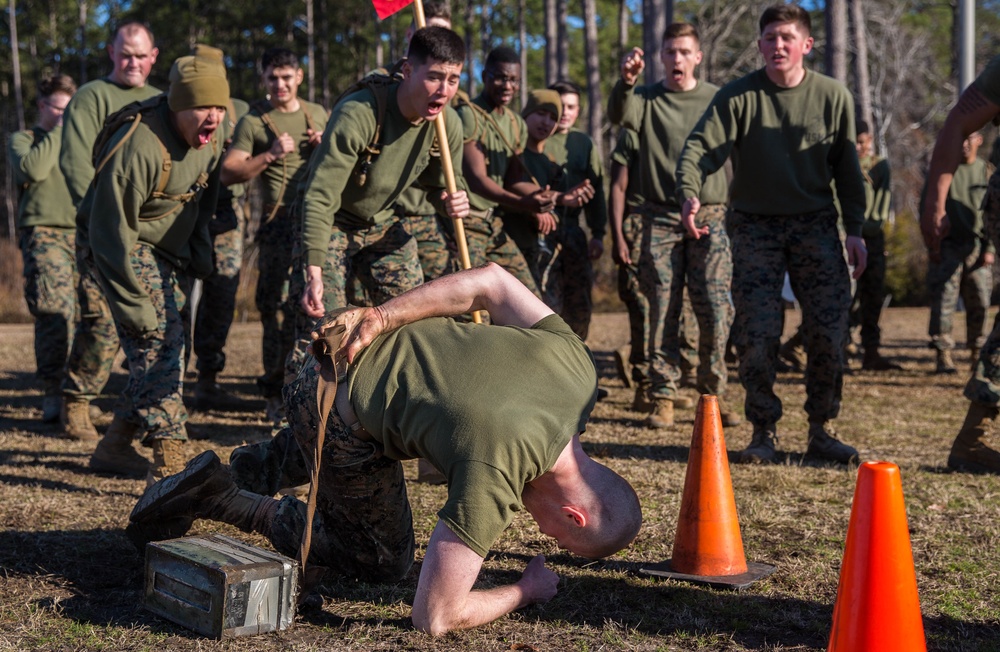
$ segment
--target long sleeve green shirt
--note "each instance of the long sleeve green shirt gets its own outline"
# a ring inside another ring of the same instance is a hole
[[[307,265],[322,265],[325,260],[334,223],[348,227],[361,227],[382,223],[394,218],[394,204],[402,192],[416,181],[429,190],[445,188],[444,173],[438,157],[431,154],[435,133],[434,124],[426,121],[410,122],[400,113],[396,97],[399,82],[388,87],[383,123],[381,127],[381,152],[371,160],[364,185],[360,185],[356,172],[365,150],[371,143],[376,129],[377,106],[373,90],[363,89],[342,99],[334,109],[319,147],[313,154],[303,196],[303,246]],[[446,124],[453,165],[460,170],[462,159],[462,130],[458,115],[448,106]]]
[[[606,233],[608,220],[607,201],[605,191],[604,169],[592,137],[581,131],[573,129],[566,133],[555,133],[545,141],[544,152],[557,164],[562,166],[565,175],[564,184],[566,190],[570,189],[586,180],[590,181],[595,193],[591,200],[581,208],[567,208],[564,219],[573,223],[578,223],[580,212],[584,213],[593,238],[602,239]]]
[[[212,248],[208,227],[217,203],[219,167],[223,149],[217,132],[209,144],[198,150],[192,149],[170,126],[168,103],[162,102],[157,108],[143,116],[142,124],[111,158],[97,176],[81,207],[81,214],[89,220],[88,238],[96,266],[116,321],[138,334],[154,331],[157,326],[156,314],[151,301],[130,264],[131,250],[140,243],[149,245],[179,269],[199,278],[205,278],[213,271]],[[162,192],[166,195],[180,195],[196,188],[200,179],[205,185],[190,202],[182,203],[167,197],[154,196],[165,166],[160,142],[165,146],[171,161],[170,180]],[[107,144],[107,152],[123,138],[130,125],[124,125]]]
[[[635,130],[640,136],[638,176],[642,194],[646,201],[660,204],[673,211],[679,211],[683,202],[678,203],[676,174],[678,162],[686,139],[714,98],[718,90],[716,86],[700,81],[692,90],[680,92],[670,90],[661,82],[639,86],[629,86],[619,79],[612,91],[608,106],[608,115],[612,123]],[[721,168],[710,174],[699,190],[699,198],[702,204],[725,204],[728,198],[725,175]]]
[[[232,116],[228,112],[221,129],[223,136],[223,141],[228,143],[227,150],[231,143],[237,125],[240,120],[249,110],[249,105],[246,101],[236,98],[231,98]],[[234,199],[238,199],[246,195],[247,183],[239,183],[220,187],[218,200],[220,206],[227,205]]]
[[[75,207],[58,163],[62,137],[62,126],[57,126],[47,132],[38,125],[29,130],[16,132],[9,138],[8,155],[15,183],[21,190],[18,205],[17,227],[22,228],[39,226],[65,229],[75,229]]]
[[[63,142],[60,153],[59,164],[67,183],[75,206],[80,205],[94,176],[93,147],[107,117],[128,104],[158,95],[161,91],[149,85],[137,88],[119,85],[107,79],[98,79],[83,85],[72,98],[64,114]]]
[[[768,79],[763,68],[722,87],[687,140],[677,170],[677,202],[700,196],[705,176],[719,170],[731,155],[735,174],[730,189],[732,208],[745,213],[778,216],[799,215],[834,208],[834,196],[831,181],[835,181],[846,234],[860,237],[865,214],[865,192],[856,150],[853,99],[845,86],[829,77],[807,70],[803,82],[792,88],[781,88]]]
[[[866,209],[863,233],[864,237],[874,237],[880,233],[889,217],[891,201],[891,178],[890,167],[887,160],[876,156],[867,156],[858,160],[864,177],[866,197]]]
[[[525,149],[527,141],[527,127],[522,117],[509,107],[492,107],[481,93],[468,104],[461,104],[458,108],[458,113],[461,117],[465,142],[477,141],[483,149],[488,177],[499,186],[503,187],[510,160]],[[481,211],[494,208],[499,204],[470,191],[469,197],[472,208]]]

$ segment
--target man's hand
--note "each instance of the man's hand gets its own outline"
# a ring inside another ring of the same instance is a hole
[[[551,211],[555,208],[559,193],[550,189],[547,185],[543,188],[522,198],[521,201],[523,211],[529,213],[546,213]]]
[[[300,305],[309,317],[318,318],[324,316],[322,270],[320,266],[311,265],[307,267],[307,283],[306,288],[300,301]]]
[[[995,254],[991,252],[984,252],[982,255],[982,265],[985,267],[990,267],[994,264],[995,260]]]
[[[612,250],[613,261],[618,265],[631,265],[632,261],[630,255],[629,247],[627,242],[625,242],[624,237],[616,237],[614,243]]]
[[[446,212],[451,219],[463,219],[469,216],[470,205],[467,193],[462,189],[453,194],[450,194],[445,191],[442,192],[441,197]]]
[[[695,197],[687,199],[684,203],[682,209],[682,225],[690,237],[696,240],[703,236],[708,236],[710,232],[709,226],[696,227],[695,219],[701,207],[700,200]]]
[[[529,562],[517,584],[521,587],[526,604],[545,603],[554,597],[557,593],[559,577],[556,573],[546,568],[544,564],[546,558],[542,555],[537,555]]]
[[[589,241],[588,250],[588,255],[591,260],[597,260],[603,255],[604,247],[602,239],[597,238],[593,238]]]
[[[559,205],[576,208],[583,206],[593,198],[595,191],[588,178],[568,191],[563,193],[558,193],[557,202]]]
[[[634,47],[631,52],[623,58],[621,66],[621,77],[624,83],[629,86],[634,86],[637,82],[639,76],[644,69],[644,51],[640,48]]]
[[[283,132],[278,138],[276,138],[269,150],[269,152],[273,157],[272,162],[283,159],[286,155],[295,150],[295,143],[292,137],[287,132]]]
[[[380,306],[359,308],[351,307],[334,311],[311,334],[311,338],[314,343],[322,337],[327,329],[342,327],[344,331],[339,347],[333,354],[334,363],[340,363],[343,359],[352,364],[358,354],[380,335],[389,330],[388,317],[384,309]]]
[[[855,280],[859,279],[865,270],[867,263],[867,249],[862,236],[846,236],[845,246],[848,256],[848,263],[855,268],[852,276]]]
[[[322,139],[322,132],[311,129],[307,129],[306,133],[307,137],[307,144],[311,147],[317,146],[321,143]]]
[[[552,212],[546,212],[544,213],[537,213],[533,215],[536,223],[536,228],[539,234],[546,235],[552,232],[556,229],[558,222]]]

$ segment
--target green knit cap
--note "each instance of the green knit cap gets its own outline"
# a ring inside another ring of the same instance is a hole
[[[169,108],[175,112],[201,107],[227,107],[229,103],[229,90],[222,50],[202,44],[195,44],[192,55],[179,57],[174,63],[169,74],[170,85],[168,95]]]
[[[539,110],[545,110],[555,114],[557,121],[561,115],[562,107],[561,96],[557,91],[547,89],[531,90],[527,101],[522,111],[522,117],[526,117]]]

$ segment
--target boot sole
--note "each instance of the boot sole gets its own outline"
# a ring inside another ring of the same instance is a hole
[[[215,472],[221,467],[221,462],[214,451],[208,450],[191,459],[183,470],[178,473],[165,478],[146,490],[133,509],[129,517],[130,522],[137,522],[155,515],[180,494],[184,493],[202,484]]]

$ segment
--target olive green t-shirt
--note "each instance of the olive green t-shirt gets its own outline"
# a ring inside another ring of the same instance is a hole
[[[945,207],[950,226],[946,239],[958,242],[967,242],[974,239],[985,241],[990,240],[984,235],[983,213],[982,208],[989,177],[991,172],[990,167],[983,159],[977,158],[972,164],[961,163],[956,170],[950,188]]]
[[[228,112],[221,128],[222,137],[227,151],[231,144],[235,128],[239,121],[249,111],[249,105],[246,101],[236,98],[231,98],[232,113]],[[246,194],[247,183],[240,183],[227,186],[220,186],[218,200],[220,206],[227,205],[234,199],[238,199]]]
[[[153,332],[157,325],[155,309],[129,262],[130,253],[137,243],[148,244],[180,270],[199,278],[205,278],[213,271],[212,246],[207,226],[216,206],[222,146],[217,132],[206,146],[195,151],[175,132],[168,119],[169,109],[165,101],[144,116],[140,125],[118,151],[114,153],[97,176],[80,209],[81,218],[89,225],[87,238],[116,322],[137,333]],[[153,196],[160,182],[164,161],[160,141],[165,146],[171,160],[170,177],[163,194],[177,196],[196,188],[200,178],[204,183],[193,199],[183,204],[170,198]],[[125,124],[108,143],[104,151],[110,151],[124,136],[131,125]]]
[[[438,514],[449,528],[482,557],[522,507],[521,496],[524,485],[549,471],[573,435],[583,431],[595,402],[596,372],[592,354],[561,318],[553,313],[529,328],[470,324],[442,318],[424,320],[403,327],[375,340],[353,364],[348,379],[350,400],[363,427],[384,445],[385,454],[392,459],[426,458],[448,477],[448,500]]]
[[[628,128],[621,128],[619,133],[615,148],[612,153],[611,161],[623,166],[629,170],[628,185],[626,191],[626,202],[629,207],[633,208],[643,203],[644,199],[641,190],[641,180],[637,172],[640,144],[638,133]]]
[[[608,224],[607,201],[605,194],[604,171],[595,143],[589,135],[576,129],[572,129],[566,133],[554,133],[545,142],[544,151],[554,162],[562,167],[565,175],[564,189],[568,190],[588,179],[594,189],[594,195],[589,202],[582,207],[566,208],[564,213],[565,221],[578,225],[580,213],[585,214],[587,223],[593,238],[603,239]]]
[[[744,213],[774,216],[793,216],[833,209],[834,193],[831,181],[835,181],[846,234],[860,237],[865,213],[865,192],[855,144],[854,99],[844,85],[826,76],[806,69],[803,81],[793,88],[781,88],[768,78],[763,68],[723,86],[688,138],[677,167],[677,202],[700,195],[704,176],[716,172],[732,156],[734,175],[730,190],[732,208]]]
[[[461,103],[457,109],[462,121],[465,142],[478,141],[483,148],[487,174],[498,186],[503,186],[509,163],[512,157],[524,150],[527,142],[527,127],[522,117],[509,107],[492,107],[481,93],[469,103]],[[481,211],[496,207],[497,203],[470,191],[469,197],[472,208]]]
[[[58,125],[48,132],[37,125],[29,130],[13,133],[9,139],[8,154],[15,184],[19,191],[17,227],[22,228],[39,226],[65,229],[74,229],[76,210],[58,162],[62,138],[62,126]]]
[[[358,228],[395,219],[394,204],[401,193],[416,181],[429,190],[445,188],[445,180],[440,158],[431,154],[436,129],[432,123],[424,121],[410,122],[400,112],[396,97],[400,83],[393,83],[387,90],[385,113],[381,130],[382,153],[372,158],[363,186],[357,173],[363,153],[371,143],[376,129],[376,99],[372,90],[365,88],[344,98],[334,108],[321,142],[310,163],[303,196],[303,245],[307,265],[322,265],[325,260],[334,222]],[[446,125],[453,164],[456,169],[462,169],[462,126],[453,109],[447,107]]]
[[[93,147],[107,117],[130,103],[144,100],[162,93],[157,89],[149,85],[136,88],[119,85],[105,78],[96,80],[83,85],[73,97],[66,109],[63,119],[63,141],[60,152],[59,164],[68,186],[75,205],[79,207],[94,176]]]
[[[327,112],[322,106],[299,99],[300,108],[290,113],[273,110],[268,102],[254,103],[247,114],[241,117],[234,133],[231,147],[255,156],[267,151],[281,133],[288,133],[296,144],[295,148],[283,158],[266,167],[260,176],[262,183],[264,206],[291,206],[294,201],[298,185],[307,175],[307,164],[314,149],[309,143],[307,131],[311,126],[317,132],[323,132],[327,122]],[[265,123],[262,114],[266,114],[274,124],[277,134]]]
[[[611,122],[635,130],[640,136],[638,173],[642,195],[646,201],[662,205],[673,211],[679,211],[683,202],[678,202],[676,174],[677,165],[687,137],[704,113],[719,89],[714,85],[701,81],[690,91],[671,91],[661,82],[639,86],[629,86],[619,79],[612,91],[608,106],[608,114]],[[698,196],[702,204],[726,204],[728,198],[725,174],[721,167],[709,175],[700,189]]]
[[[890,169],[887,159],[871,155],[858,159],[863,174],[866,197],[866,204],[865,221],[862,233],[865,237],[873,237],[881,233],[883,227],[889,216],[891,200],[891,176]]]

